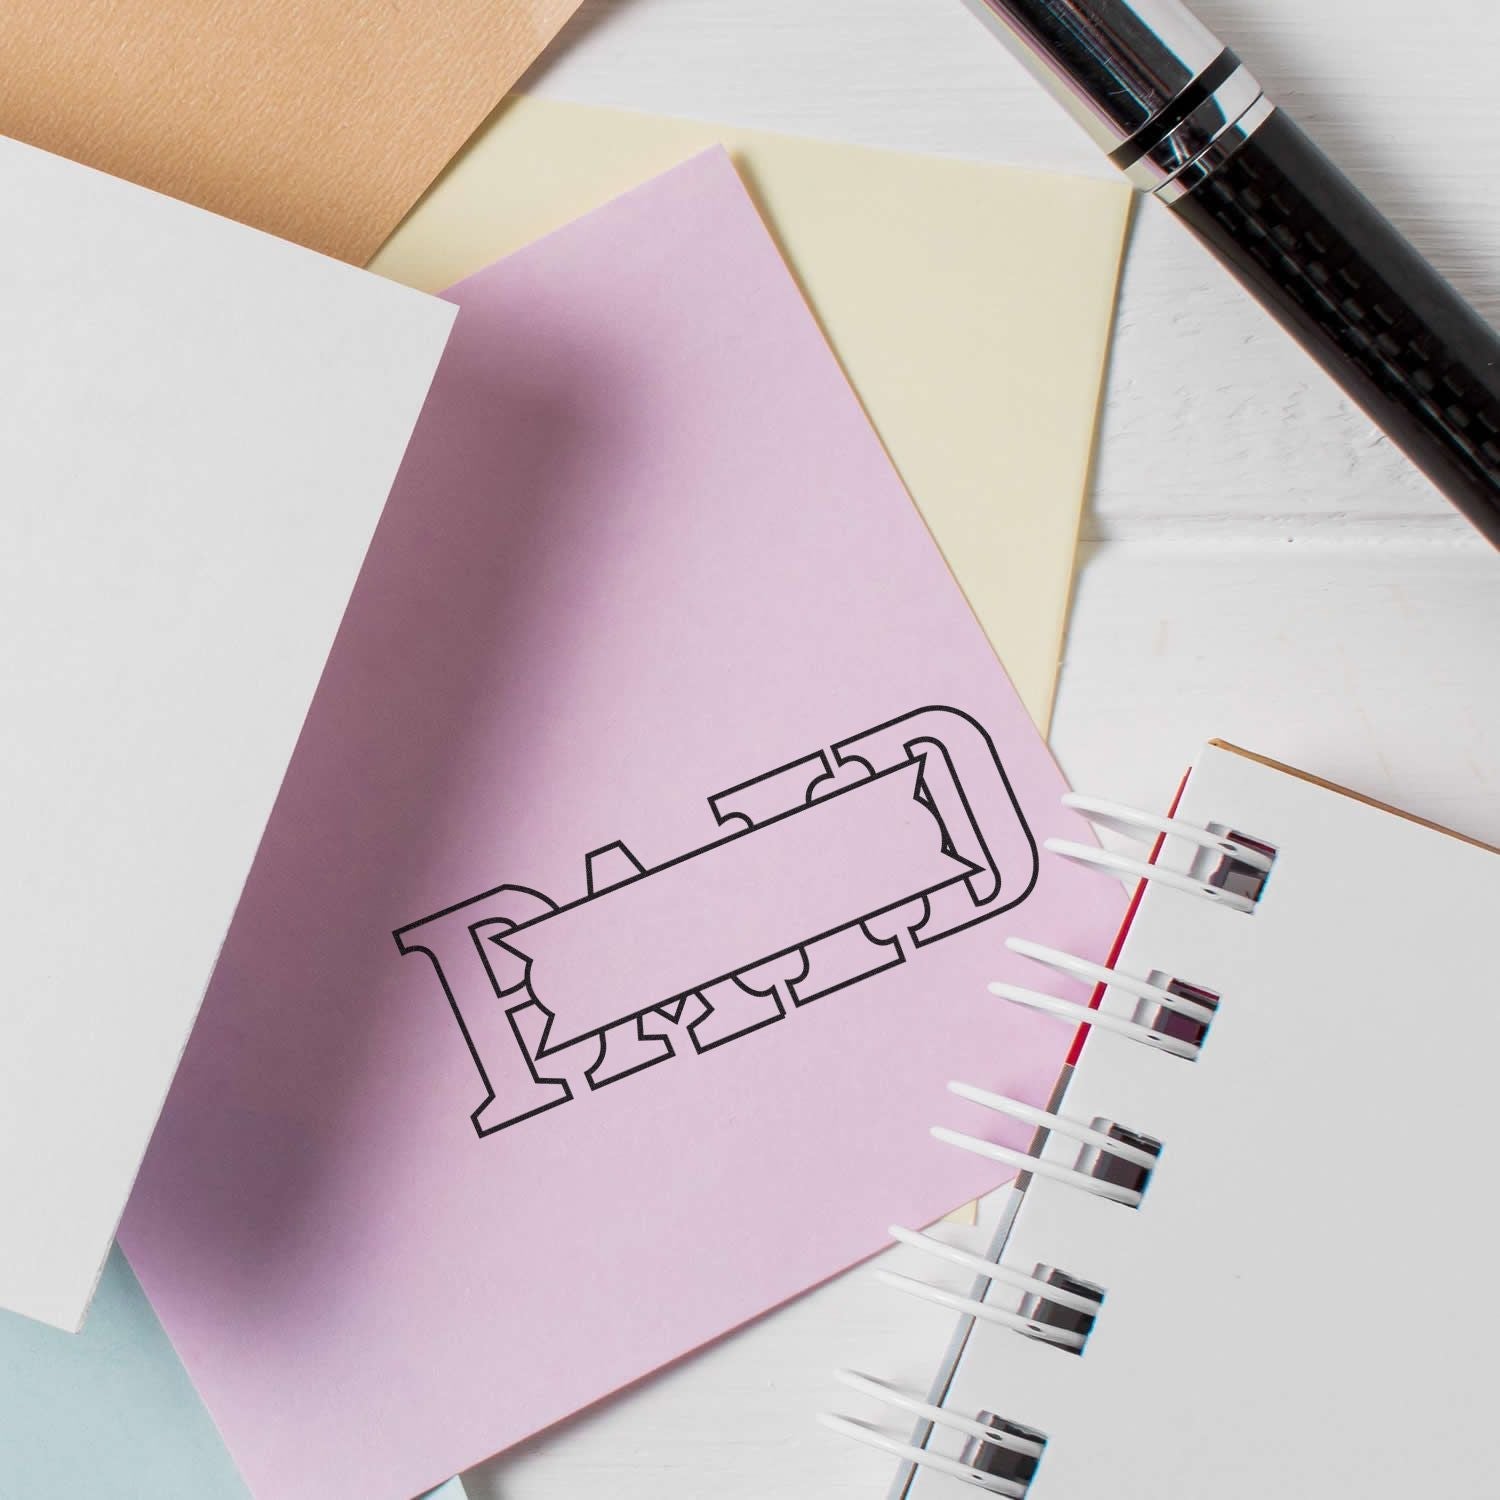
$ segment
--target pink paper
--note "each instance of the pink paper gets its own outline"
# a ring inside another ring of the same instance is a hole
[[[952,1076],[1042,1102],[1069,1044],[1069,1028],[988,997],[989,978],[1033,979],[1002,945],[1008,933],[1097,954],[1120,915],[1110,883],[1034,853],[1046,835],[1083,836],[1057,805],[1062,782],[955,587],[723,152],[702,156],[455,288],[458,324],[346,618],[130,1209],[122,1236],[131,1261],[259,1500],[404,1500],[879,1250],[890,1221],[925,1222],[999,1181],[1002,1171],[929,1140],[935,1119],[1020,1142],[944,1089]]]

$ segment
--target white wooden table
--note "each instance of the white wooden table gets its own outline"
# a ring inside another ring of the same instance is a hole
[[[1052,742],[1076,785],[1158,806],[1201,739],[1219,734],[1500,843],[1500,561],[1162,209],[1145,202],[1133,226]],[[525,86],[557,97],[751,124],[831,138],[1103,175],[1111,169],[956,0],[586,0],[578,17]],[[880,1289],[858,1271],[469,1476],[473,1500],[764,1500],[770,1496],[881,1500],[892,1465],[817,1429],[813,1413],[836,1400],[830,1370],[846,1364],[923,1386],[949,1334],[949,1317]],[[1489,0],[1199,0],[1197,9],[1352,176],[1492,321],[1500,321],[1500,119],[1492,73],[1500,48],[1500,10]],[[664,1272],[694,1250],[664,1246]],[[588,1204],[579,1204],[575,1232],[589,1235]]]

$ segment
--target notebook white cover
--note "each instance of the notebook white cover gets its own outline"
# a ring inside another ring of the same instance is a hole
[[[1141,903],[1115,968],[1135,976],[1168,976],[1218,992],[1219,1010],[1197,1061],[1179,1059],[1094,1027],[1060,1108],[1075,1119],[1105,1118],[1163,1142],[1163,1152],[1138,1210],[1037,1177],[1023,1196],[1002,1260],[1025,1273],[1042,1263],[1105,1288],[1103,1308],[1079,1356],[991,1325],[971,1330],[943,1404],[967,1416],[984,1411],[1044,1432],[1048,1440],[1026,1500],[1317,1500],[1495,1493],[1490,1411],[1494,1391],[1485,1302],[1500,1224],[1488,1185],[1488,1142],[1500,1021],[1492,975],[1493,920],[1500,907],[1500,858],[1493,852],[1221,746],[1208,748],[1191,774],[1177,815],[1191,823],[1232,828],[1279,850],[1262,897],[1250,916],[1153,884]],[[925,1500],[966,1492],[958,1480],[924,1468],[903,1493]],[[939,1430],[931,1449],[958,1458],[963,1436]],[[1077,1154],[1053,1135],[1044,1155],[1071,1166]],[[1164,860],[1185,870],[1188,858],[1169,841]]]
[[[343,609],[451,325],[454,308],[269,236],[15,142],[0,140],[0,629],[0,906],[4,927],[0,1014],[0,1305],[69,1329],[79,1327]]]

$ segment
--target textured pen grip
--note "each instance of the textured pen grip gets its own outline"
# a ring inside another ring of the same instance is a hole
[[[1220,168],[1171,206],[1378,424],[1495,545],[1500,546],[1500,338],[1291,121],[1278,110]]]

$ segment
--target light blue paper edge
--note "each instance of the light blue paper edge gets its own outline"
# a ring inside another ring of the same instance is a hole
[[[0,1497],[49,1500],[253,1500],[211,1418],[118,1246],[111,1251],[83,1332],[72,1335],[10,1313],[0,1313]],[[467,1500],[461,1478],[453,1477],[419,1500]]]

